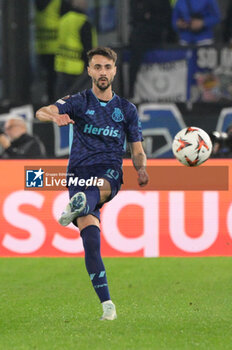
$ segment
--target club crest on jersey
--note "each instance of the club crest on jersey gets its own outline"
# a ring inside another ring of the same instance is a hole
[[[112,115],[112,119],[116,122],[120,122],[124,119],[124,115],[122,113],[121,109],[117,108],[114,108],[114,111]]]

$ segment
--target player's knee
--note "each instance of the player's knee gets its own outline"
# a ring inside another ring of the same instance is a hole
[[[91,215],[88,215],[80,217],[77,218],[77,225],[79,228],[80,232],[83,232],[81,231],[89,226],[96,226],[100,229],[99,219],[96,217],[90,214]]]
[[[111,190],[103,190],[101,191],[100,192],[100,203],[103,203],[107,201],[111,194]]]
[[[100,191],[100,203],[104,203],[108,199],[111,194],[111,186],[109,182],[105,179],[103,179],[104,181],[103,186],[98,186],[98,187]]]

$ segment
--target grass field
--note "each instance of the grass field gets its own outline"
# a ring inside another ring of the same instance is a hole
[[[102,311],[101,306],[91,286],[82,258],[1,258],[0,263],[0,350],[98,350],[146,350],[189,350],[193,349],[222,350],[232,349],[232,258],[162,258],[154,259],[132,258],[104,259],[108,275],[112,299],[117,307],[118,319],[114,321],[99,321]]]

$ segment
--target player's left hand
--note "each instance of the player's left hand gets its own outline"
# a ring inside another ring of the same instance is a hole
[[[71,124],[75,124],[75,122],[70,118],[68,114],[61,114],[53,113],[53,120],[57,125],[61,127],[61,126],[65,126]]]
[[[139,186],[143,187],[143,186],[147,185],[148,181],[149,181],[149,177],[147,173],[145,168],[140,168],[138,171],[138,182]]]

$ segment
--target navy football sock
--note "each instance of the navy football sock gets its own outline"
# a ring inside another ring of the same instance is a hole
[[[90,225],[85,228],[81,231],[81,235],[85,252],[85,260],[86,268],[89,274],[94,288],[101,302],[105,301],[110,300],[110,296],[107,281],[105,269],[101,256],[100,249],[100,229],[94,225]]]
[[[84,215],[88,214],[88,213],[93,211],[97,208],[96,207],[100,200],[100,191],[98,187],[96,186],[89,186],[84,192],[86,196],[86,206],[82,213],[80,214]]]

